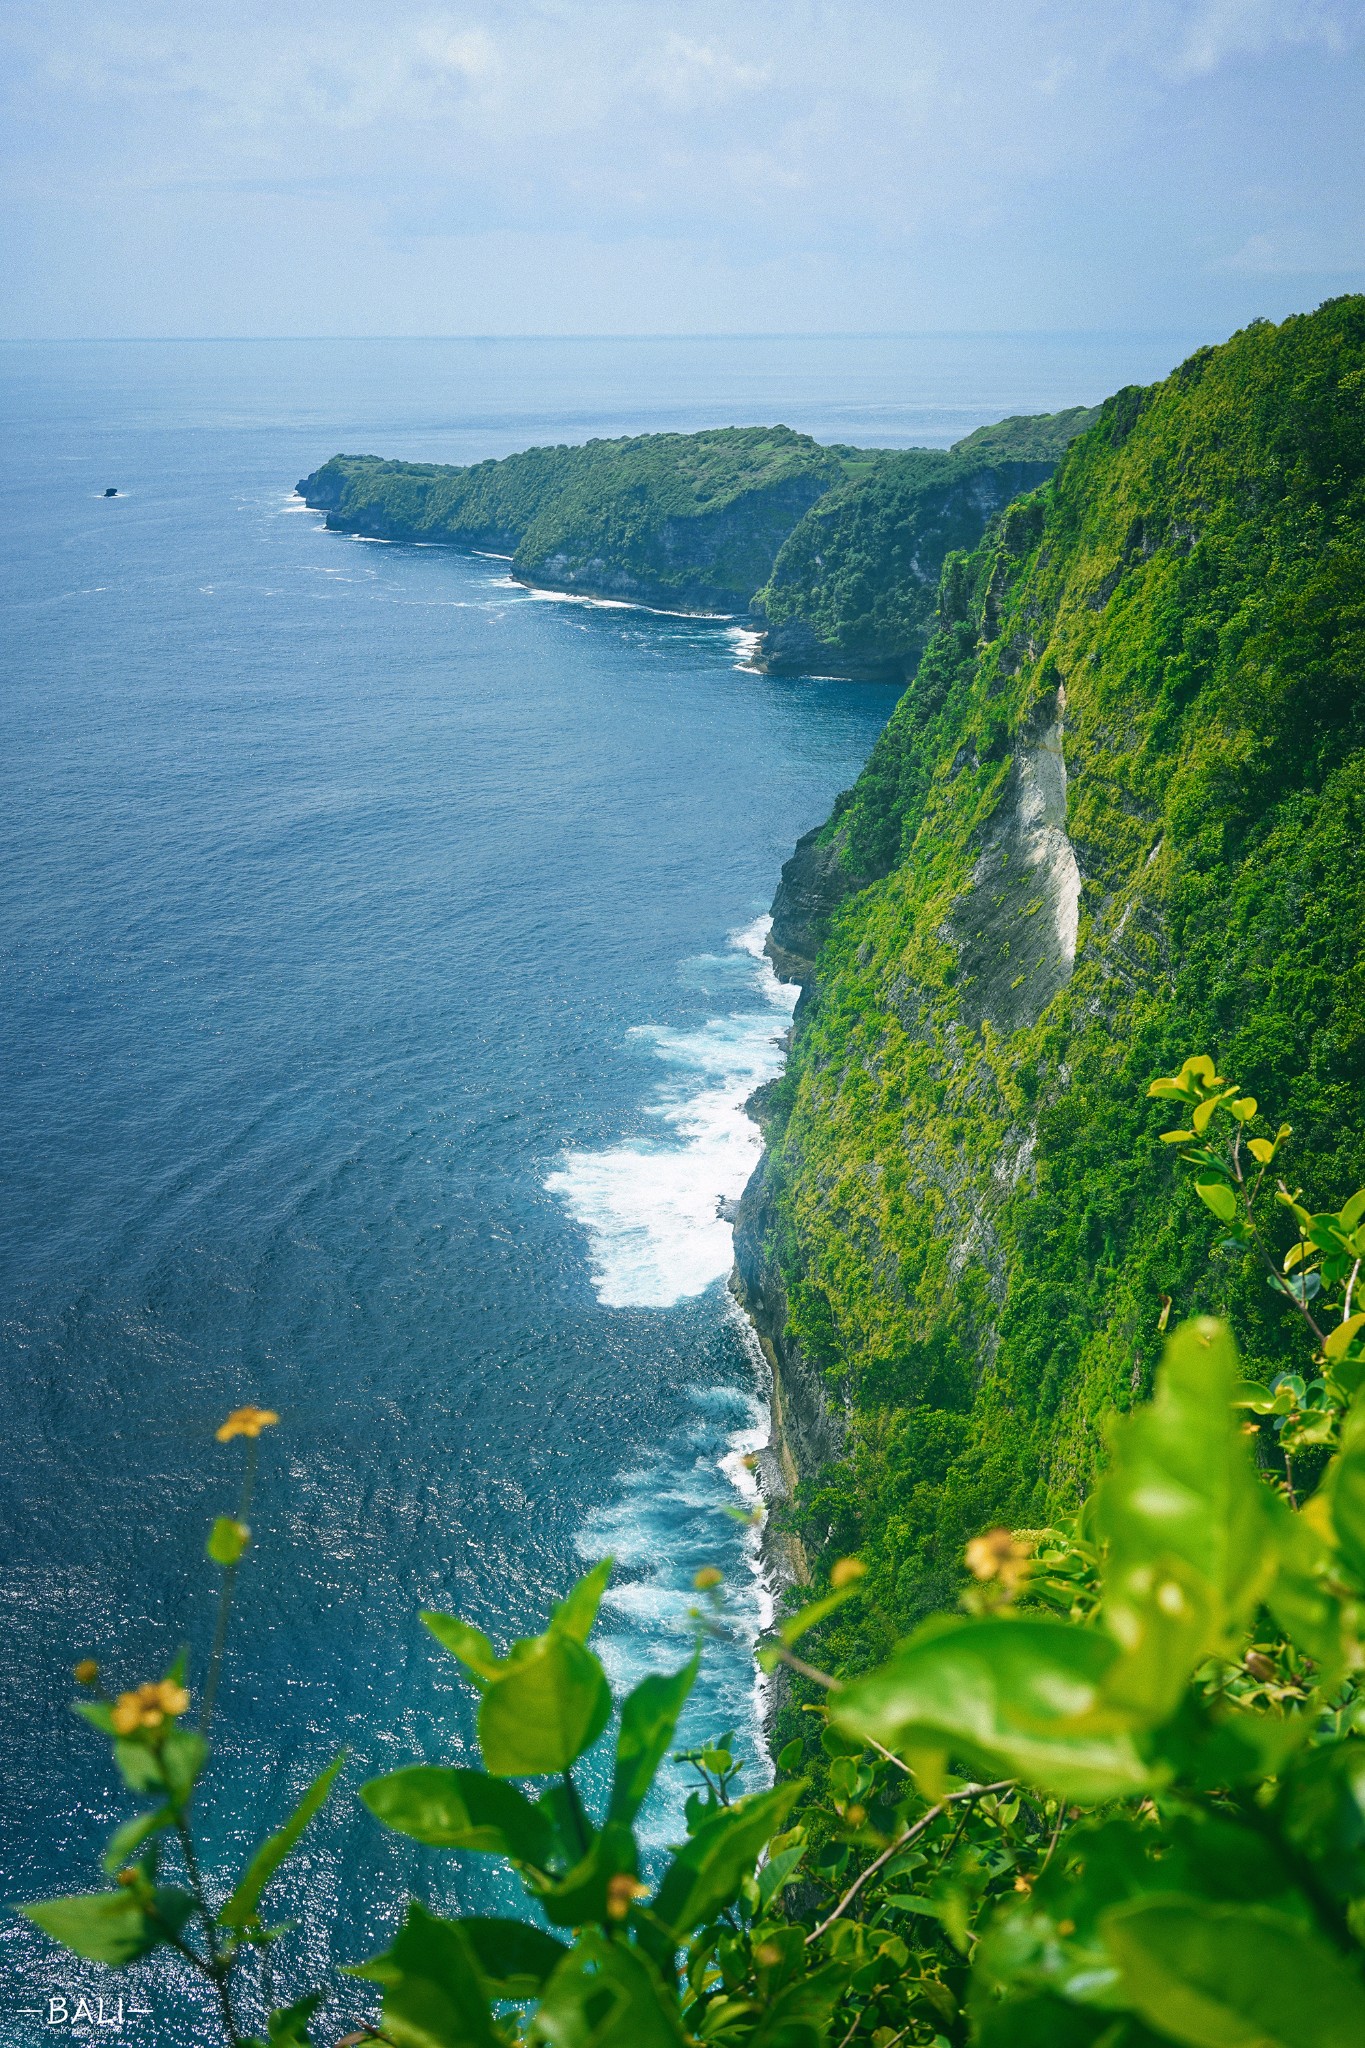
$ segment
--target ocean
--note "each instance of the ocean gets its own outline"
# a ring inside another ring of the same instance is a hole
[[[211,1867],[229,1871],[340,1747],[345,1782],[270,1906],[301,1921],[281,1968],[285,1993],[381,1946],[411,1889],[440,1907],[509,1905],[514,1895],[480,1859],[440,1856],[382,1834],[353,1796],[375,1770],[470,1755],[471,1696],[416,1619],[420,1607],[456,1609],[501,1642],[528,1631],[593,1558],[617,1558],[599,1641],[617,1684],[686,1658],[696,1569],[723,1569],[729,1632],[710,1645],[685,1737],[733,1731],[753,1785],[764,1781],[750,1643],[766,1611],[744,1454],[764,1438],[762,1365],[726,1294],[732,1200],[759,1156],[744,1098],[779,1069],[793,1001],[761,956],[765,915],[784,857],[856,774],[895,701],[888,688],[755,674],[742,625],[527,594],[494,558],[330,535],[293,493],[294,480],[339,450],[461,462],[596,435],[780,420],[830,441],[941,445],[1004,413],[1056,409],[1165,372],[1194,338],[1063,336],[1001,339],[0,344],[5,450],[0,472],[4,748],[0,1288],[6,1456],[0,1480],[6,1655],[0,1677],[0,1871],[9,1901],[93,1888],[105,1836],[130,1810],[101,1741],[69,1714],[71,1664],[94,1655],[117,1688],[160,1673],[183,1641],[202,1673],[217,1584],[202,1548],[213,1515],[232,1512],[243,1447],[214,1442],[214,1425],[244,1401],[280,1411],[268,1433],[200,1812]],[[47,2040],[46,1999],[124,1995],[121,2040],[176,2048],[214,2038],[197,1990],[164,1958],[124,1980],[65,1958],[18,1918],[0,1920],[0,2043]],[[656,1851],[678,1830],[679,1794],[666,1787],[647,1817]],[[327,2023],[371,2008],[355,1988],[339,1991]]]

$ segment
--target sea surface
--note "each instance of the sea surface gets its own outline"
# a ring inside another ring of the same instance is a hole
[[[738,1195],[759,1153],[743,1100],[779,1068],[793,1000],[761,956],[766,912],[783,858],[856,774],[895,699],[887,688],[755,674],[742,625],[527,594],[494,558],[329,535],[293,493],[294,480],[338,450],[462,461],[596,435],[780,420],[831,441],[942,445],[1004,413],[1054,409],[1166,371],[1199,336],[974,340],[0,344],[0,715],[5,769],[0,906],[0,1309],[5,1457],[0,1473],[0,1882],[9,1901],[93,1888],[105,1836],[130,1810],[101,1741],[68,1713],[71,1663],[93,1654],[116,1689],[160,1673],[183,1641],[202,1673],[219,1575],[201,1554],[210,1518],[233,1510],[244,1446],[214,1442],[214,1425],[244,1401],[280,1411],[267,1435],[200,1816],[212,1866],[230,1868],[340,1747],[345,1781],[270,1908],[300,1921],[280,1983],[290,1994],[381,1945],[411,1888],[441,1906],[512,1903],[491,1869],[386,1838],[353,1797],[364,1776],[413,1760],[469,1757],[471,1698],[416,1618],[420,1607],[456,1609],[502,1642],[529,1630],[593,1558],[617,1558],[599,1640],[617,1683],[686,1658],[698,1567],[725,1571],[727,1631],[711,1643],[685,1736],[730,1730],[762,1783],[750,1641],[765,1612],[744,1456],[765,1434],[761,1364],[724,1291],[732,1243],[717,1204]],[[163,1961],[124,1979],[62,1958],[22,1920],[0,1919],[0,2043],[51,2041],[46,2000],[124,1996],[120,2041],[179,2048],[216,2038],[197,1991]],[[354,1985],[336,1993],[321,2039],[373,2007]],[[678,1829],[676,1779],[647,1819],[656,1848]]]

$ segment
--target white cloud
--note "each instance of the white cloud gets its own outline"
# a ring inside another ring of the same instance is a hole
[[[1238,59],[1262,56],[1276,49],[1310,47],[1341,52],[1350,38],[1351,7],[1326,0],[1200,0],[1177,9],[1170,52],[1161,67],[1174,77],[1188,79],[1207,76]]]
[[[0,24],[0,161],[30,302],[41,301],[43,263],[61,271],[116,205],[120,255],[153,296],[170,294],[176,262],[164,238],[182,221],[185,241],[238,246],[224,223],[267,218],[255,197],[276,196],[271,236],[349,236],[353,260],[336,257],[359,299],[372,275],[376,317],[404,317],[373,250],[465,267],[471,238],[519,237],[518,246],[609,249],[592,271],[613,296],[636,268],[657,295],[668,266],[644,249],[675,251],[680,320],[709,264],[719,280],[753,265],[793,278],[793,320],[810,321],[804,283],[842,326],[896,318],[960,325],[986,316],[1058,324],[1152,319],[1215,273],[1226,282],[1291,275],[1280,253],[1312,209],[1323,214],[1320,246],[1349,250],[1358,231],[1341,195],[1360,188],[1359,71],[1365,18],[1339,0],[913,0],[559,0],[391,0],[364,12],[329,0],[102,0],[14,0]],[[237,295],[268,308],[278,291],[274,248]],[[524,324],[552,328],[562,318],[548,284]],[[470,302],[467,325],[494,325],[489,266],[478,266],[487,312]],[[1356,116],[1329,109],[1355,83]],[[614,295],[602,324],[625,319]]]

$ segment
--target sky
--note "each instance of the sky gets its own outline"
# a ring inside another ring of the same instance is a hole
[[[0,20],[0,334],[12,337],[1141,331],[1223,335],[1253,316],[1279,317],[1365,285],[1365,0],[466,0],[8,0]]]

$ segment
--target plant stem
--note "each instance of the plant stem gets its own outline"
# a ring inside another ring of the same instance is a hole
[[[1046,1870],[1050,1862],[1058,1841],[1065,1820],[1066,1810],[1065,1804],[1059,1802],[1058,1810],[1046,1853],[1038,1874],[1041,1876]]]
[[[225,1567],[221,1584],[213,1644],[207,1673],[199,1726],[201,1734],[207,1733],[212,1715],[222,1668],[226,1636],[235,1587],[237,1563]],[[258,1438],[248,1438],[242,1488],[236,1520],[245,1527],[251,1505],[258,1462],[259,1442]]]
[[[1247,1219],[1256,1245],[1269,1274],[1277,1282],[1277,1291],[1281,1291],[1282,1274],[1266,1246],[1255,1219],[1252,1203],[1235,1149],[1233,1163],[1237,1183],[1242,1192]],[[1306,1303],[1291,1291],[1288,1295],[1321,1346],[1326,1339],[1309,1312]]]
[[[182,1814],[177,1813],[175,1826],[197,1911],[203,1924],[208,1956],[206,1968],[217,1993],[230,2048],[241,2048],[242,2040],[235,2023],[227,1980],[232,1961],[224,1955],[219,1945],[216,1920],[206,1898],[197,1856],[188,1826]]]
[[[987,1785],[971,1785],[938,1801],[918,1820],[902,1832],[854,1881],[831,1912],[806,1938],[806,1946],[812,1945],[839,1919],[864,1885],[897,1853],[915,1839],[952,1806],[973,1801],[981,1797],[1012,1789],[1014,1781],[1006,1780]]]
[[[811,1680],[827,1690],[838,1690],[842,1681],[807,1663],[784,1645],[775,1645],[780,1660],[801,1675]]]

